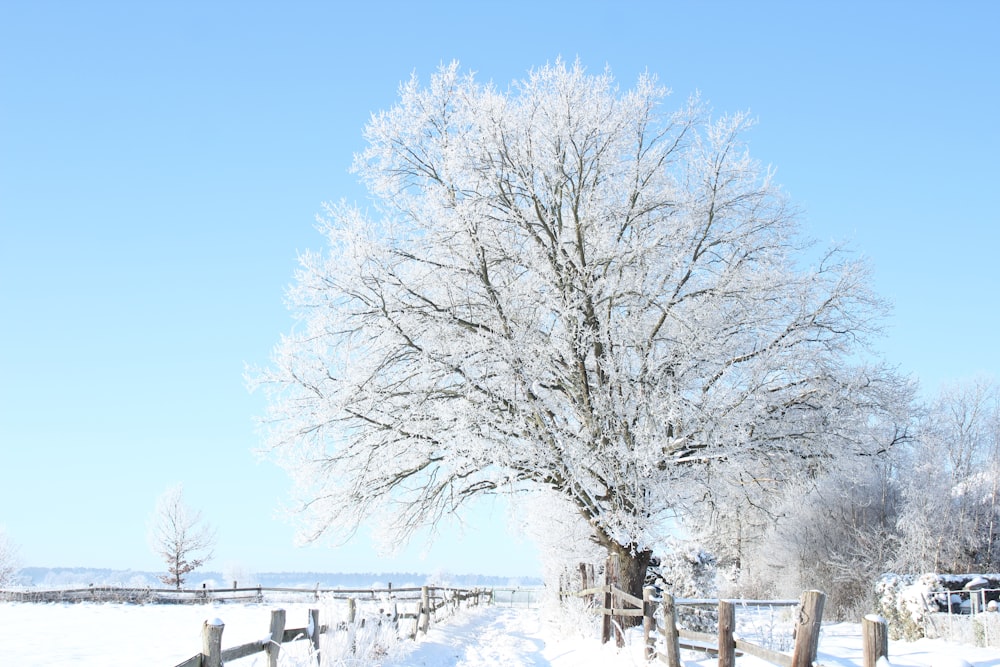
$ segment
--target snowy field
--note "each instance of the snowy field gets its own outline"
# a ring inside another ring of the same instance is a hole
[[[203,606],[0,603],[0,654],[5,664],[41,666],[70,665],[100,667],[133,666],[171,667],[199,652],[202,622],[216,617],[224,621],[223,646],[228,647],[263,638],[267,633],[272,605],[209,605]],[[417,642],[404,641],[380,651],[380,659],[331,659],[323,663],[335,667],[381,666],[386,667],[516,667],[620,667],[644,665],[640,634],[630,635],[629,645],[621,651],[543,620],[541,610],[497,606],[466,610],[446,623],[435,626]],[[910,643],[890,642],[891,664],[900,667],[953,667],[960,657],[974,667],[1000,667],[1000,650],[960,646],[939,640]],[[850,667],[861,664],[860,626],[849,624],[826,625],[820,643],[819,662],[828,667]],[[288,667],[307,666],[306,641],[284,646],[280,663]],[[289,627],[305,626],[309,604],[285,604]],[[685,667],[707,667],[716,665],[716,659],[684,650],[682,657]],[[237,667],[249,667],[266,664],[263,654],[231,663]],[[737,659],[739,667],[766,667],[767,663],[748,656]],[[338,610],[321,608],[321,622],[328,622]]]

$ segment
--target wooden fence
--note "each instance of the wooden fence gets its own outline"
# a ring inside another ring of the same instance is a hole
[[[825,596],[821,591],[805,591],[799,600],[709,600],[675,599],[667,593],[657,602],[654,587],[645,587],[642,600],[611,585],[581,590],[577,595],[594,598],[603,594],[603,606],[594,609],[602,615],[602,641],[606,643],[614,633],[619,647],[625,645],[622,624],[615,622],[615,618],[641,617],[646,659],[656,659],[670,667],[681,667],[680,648],[718,655],[718,667],[734,667],[737,656],[748,654],[778,667],[824,667],[816,662]],[[789,655],[737,638],[735,634],[737,607],[742,605],[763,606],[794,606],[798,607],[793,653]],[[874,667],[879,658],[888,655],[888,632],[886,619],[876,616],[866,616],[862,623],[863,658],[862,667]],[[677,626],[677,606],[716,607],[718,612],[718,633],[714,635],[685,629]],[[663,626],[657,622],[658,607],[662,609]],[[663,649],[662,653],[656,649],[658,636]]]
[[[421,591],[419,587],[395,588],[390,583],[386,589],[359,589],[321,588],[318,584],[312,588],[267,587],[257,586],[252,587],[210,588],[206,586],[192,589],[159,589],[143,587],[95,586],[60,589],[45,589],[31,588],[0,590],[0,601],[43,603],[109,602],[143,604],[203,604],[216,602],[257,603],[275,599],[304,600],[319,600],[323,598],[374,600],[381,596],[400,597],[413,597],[413,593]],[[463,591],[472,589],[448,589],[437,587],[433,590],[448,590]]]
[[[179,664],[176,667],[221,667],[224,663],[260,653],[267,653],[269,667],[276,667],[282,644],[307,639],[312,645],[310,653],[320,659],[320,636],[335,630],[348,631],[354,627],[364,627],[365,619],[358,621],[356,597],[346,597],[348,606],[347,621],[334,626],[321,625],[318,609],[310,609],[307,627],[287,629],[285,609],[272,610],[270,627],[267,638],[222,650],[223,621],[217,619],[204,622],[202,633],[202,651]],[[401,620],[412,619],[414,624],[408,636],[412,639],[428,631],[431,619],[441,608],[450,607],[455,611],[463,602],[473,607],[485,601],[492,602],[492,591],[483,589],[447,589],[424,586],[420,588],[370,589],[356,591],[336,590],[338,594],[362,593],[378,600],[379,595],[390,594],[391,610],[383,610],[387,621],[393,623],[398,635]],[[399,613],[398,602],[416,602],[416,610],[411,613]],[[302,589],[283,589],[287,591],[302,592]]]
[[[745,653],[780,667],[813,667],[816,659],[825,595],[818,591],[805,591],[799,601],[789,600],[766,601],[696,600],[675,599],[669,595],[663,595],[663,612],[664,626],[657,628],[664,638],[665,653],[659,655],[660,660],[672,667],[680,667],[679,649],[683,647],[718,654],[719,667],[734,667],[736,656]],[[737,604],[752,604],[758,606],[797,606],[798,610],[794,638],[793,654],[789,655],[735,637]],[[677,626],[677,609],[679,605],[699,607],[716,607],[718,614],[718,634],[714,635],[686,630]]]

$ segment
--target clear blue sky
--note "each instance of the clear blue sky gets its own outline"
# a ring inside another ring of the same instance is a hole
[[[343,549],[292,547],[293,528],[276,515],[290,483],[278,467],[256,461],[253,416],[261,414],[263,397],[246,392],[243,364],[266,364],[273,344],[292,324],[282,301],[300,250],[323,247],[312,221],[322,201],[365,197],[348,170],[368,115],[395,102],[398,84],[415,70],[425,81],[440,63],[457,60],[502,86],[560,55],[597,71],[609,65],[624,88],[647,68],[683,98],[697,89],[720,112],[749,109],[761,122],[749,138],[754,156],[777,167],[778,177],[804,212],[805,230],[822,240],[845,239],[874,262],[876,288],[896,304],[882,348],[888,360],[933,391],[944,381],[1000,372],[997,346],[1000,228],[995,198],[1000,180],[1000,64],[996,36],[1000,2],[677,2],[64,2],[5,0],[0,5],[0,519],[27,565],[161,569],[145,540],[145,523],[160,492],[183,481],[188,501],[220,529],[213,570],[233,560],[255,571],[338,571],[403,570],[531,574],[538,570],[532,548],[507,538],[503,510],[478,514],[465,534],[449,530],[423,560],[415,548],[395,560],[377,560],[364,538]]]

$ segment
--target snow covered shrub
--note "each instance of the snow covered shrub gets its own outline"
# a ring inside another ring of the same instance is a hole
[[[660,558],[658,566],[650,568],[652,584],[677,598],[711,598],[717,596],[718,592],[717,580],[718,576],[717,564],[714,556],[697,546],[675,540],[670,543],[670,549]],[[677,607],[678,621],[681,626],[694,631],[714,631],[717,623],[717,611],[681,606]]]
[[[1000,646],[1000,613],[997,613],[995,602],[993,607],[993,611],[989,611],[976,615],[973,620],[974,630],[975,644],[982,647],[993,646]]]
[[[321,643],[321,666],[326,667],[364,667],[374,664],[379,664],[384,660],[398,656],[403,649],[395,623],[386,615],[369,613],[362,616],[362,621],[348,627],[346,631],[332,629],[325,634]],[[307,662],[302,665],[315,663]]]
[[[554,630],[557,636],[569,639],[592,638],[600,635],[601,618],[594,610],[594,606],[589,599],[577,597],[565,597],[561,603],[549,596],[542,605],[543,616]],[[598,599],[597,606],[603,605],[603,599]]]
[[[925,629],[929,615],[927,601],[945,589],[937,574],[911,575],[900,575],[890,573],[882,576],[875,584],[876,612],[888,620],[890,636],[894,639],[916,640],[926,635]]]
[[[654,585],[658,585],[677,598],[702,598],[716,596],[718,588],[716,559],[713,555],[697,546],[675,540],[670,543],[669,548],[659,560],[659,565],[650,568],[654,581]]]
[[[17,554],[18,550],[12,541],[8,538],[4,529],[0,525],[0,588],[14,584],[14,577],[20,569]]]

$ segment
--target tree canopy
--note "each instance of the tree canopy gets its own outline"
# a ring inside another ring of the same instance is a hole
[[[504,92],[451,64],[440,68],[424,88],[415,76],[401,87],[397,105],[373,116],[364,131],[368,147],[355,158],[354,169],[371,193],[371,210],[344,203],[327,206],[319,224],[330,245],[323,252],[306,252],[288,297],[299,322],[275,349],[272,365],[254,378],[270,392],[265,441],[272,454],[295,474],[310,539],[335,529],[349,533],[368,517],[380,517],[403,538],[482,494],[544,487],[571,501],[598,543],[627,557],[648,554],[670,525],[719,484],[738,489],[772,488],[821,467],[837,455],[871,448],[870,422],[890,381],[883,367],[861,362],[885,307],[869,288],[867,266],[837,249],[817,250],[799,236],[797,212],[773,180],[773,173],[752,160],[742,138],[752,121],[744,112],[715,118],[696,96],[671,107],[667,90],[651,75],[641,76],[631,90],[620,90],[609,72],[589,74],[578,64],[558,62],[538,68]]]

